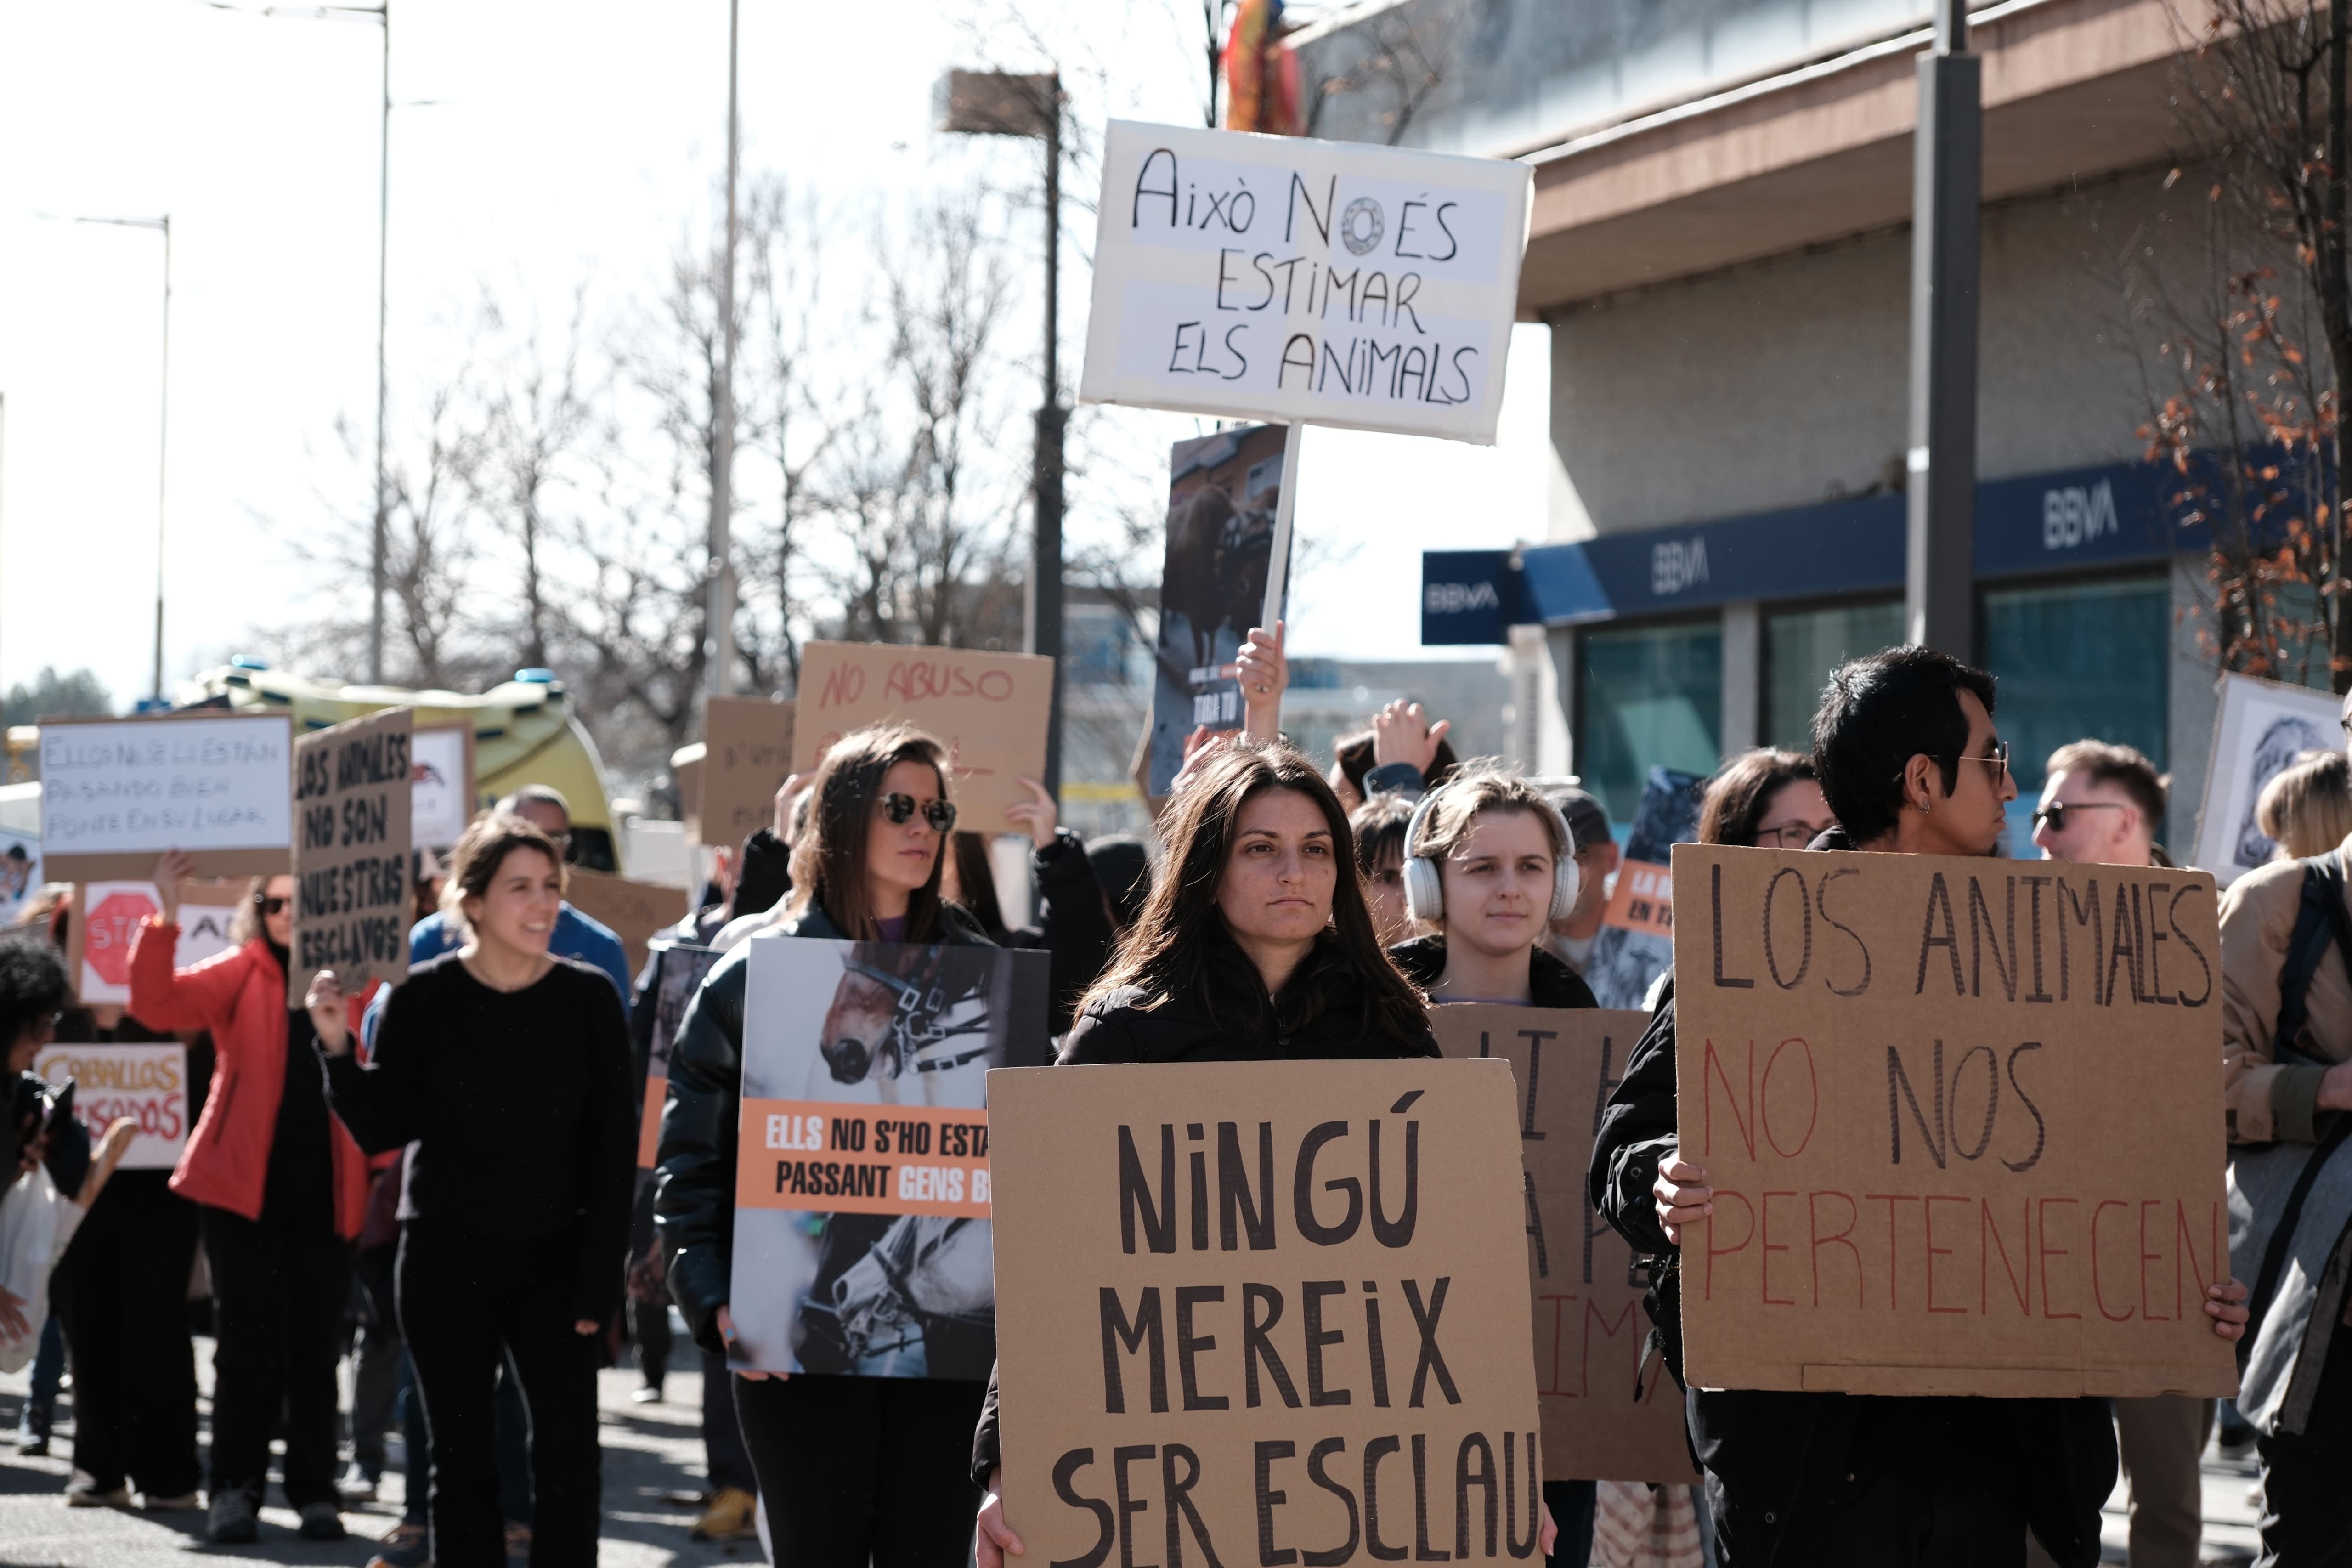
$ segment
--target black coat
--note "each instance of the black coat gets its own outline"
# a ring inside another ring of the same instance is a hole
[[[1875,1461],[1891,1453],[1916,1454],[1927,1442],[1962,1442],[1991,1461],[2015,1464],[2028,1522],[2056,1563],[2085,1568],[2100,1561],[2100,1509],[2114,1486],[2118,1464],[2109,1404],[2104,1398],[2000,1400],[1895,1398],[1766,1391],[1688,1390],[1685,1396],[1687,1429],[1696,1460],[1720,1482],[1720,1542],[1727,1568],[1773,1568],[1792,1517],[1834,1506],[1867,1484]],[[1592,1206],[1641,1254],[1677,1256],[1658,1221],[1651,1192],[1662,1157],[1677,1143],[1675,1010],[1671,983],[1604,1110],[1587,1177]],[[1678,1273],[1661,1286],[1660,1328],[1666,1331],[1668,1361],[1679,1378]]]
[[[1529,966],[1530,1006],[1563,1008],[1597,1008],[1597,998],[1580,975],[1564,961],[1542,946],[1532,947]],[[1410,981],[1425,992],[1437,984],[1444,971],[1447,955],[1446,940],[1442,933],[1411,939],[1391,949],[1389,954]]]
[[[1108,965],[1116,938],[1104,897],[1081,838],[1062,829],[1052,842],[1034,850],[1030,860],[1038,895],[1038,922],[1035,926],[989,931],[999,946],[1027,951],[1043,951],[1048,955],[1050,993],[1049,1032],[1057,1037],[1069,1031],[1077,1004]]]
[[[742,1028],[751,943],[745,941],[717,961],[687,1007],[669,1057],[667,1091],[658,1146],[655,1215],[669,1260],[668,1285],[698,1345],[714,1353],[726,1353],[714,1316],[730,1300],[733,1217],[736,1194]],[[992,945],[962,910],[943,904],[938,942],[951,945]],[[785,935],[842,941],[844,935],[820,910],[813,910],[777,927]]]

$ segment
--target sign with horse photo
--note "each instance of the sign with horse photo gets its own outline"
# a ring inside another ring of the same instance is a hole
[[[750,1370],[894,1377],[986,1378],[993,1363],[995,1332],[986,1076],[991,1068],[1041,1065],[1049,1059],[1046,955],[998,949],[801,939],[774,934],[752,938],[746,996],[731,1300],[738,1336],[732,1365]]]

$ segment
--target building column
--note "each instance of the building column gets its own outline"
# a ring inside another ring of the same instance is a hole
[[[1760,713],[1762,670],[1760,614],[1756,601],[1726,603],[1721,616],[1721,704],[1719,739],[1721,753],[1726,759],[1762,744]]]
[[[1575,632],[1573,627],[1539,628],[1549,679],[1543,716],[1542,744],[1538,753],[1539,771],[1548,774],[1573,774],[1576,771],[1574,715],[1578,676]]]

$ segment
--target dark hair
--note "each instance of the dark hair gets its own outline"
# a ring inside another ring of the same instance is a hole
[[[1697,843],[1754,847],[1759,825],[1781,787],[1797,781],[1818,781],[1812,760],[1794,752],[1771,748],[1759,748],[1744,752],[1723,766],[1707,785],[1701,807],[1697,831]]]
[[[957,903],[975,918],[984,932],[994,939],[1008,929],[996,894],[987,837],[976,832],[956,831],[950,837],[950,852],[953,854],[958,883]]]
[[[1082,1010],[1129,986],[1139,990],[1146,1009],[1181,996],[1201,1009],[1218,1028],[1238,1037],[1265,1041],[1307,1026],[1351,989],[1360,1000],[1359,1033],[1406,1042],[1422,1040],[1428,1028],[1422,998],[1397,971],[1381,946],[1360,879],[1343,873],[1353,858],[1352,836],[1335,793],[1306,756],[1286,744],[1242,742],[1227,747],[1175,796],[1166,820],[1167,864],[1137,925],[1121,944],[1110,971],[1097,981],[1081,1005]],[[1312,800],[1327,822],[1341,872],[1335,879],[1329,923],[1277,998],[1267,996],[1261,976],[1229,931],[1215,900],[1241,811],[1249,800],[1270,790],[1292,790]]]
[[[1335,755],[1339,771],[1360,798],[1366,795],[1364,778],[1375,764],[1375,732],[1368,730],[1335,742]],[[1438,740],[1430,768],[1424,776],[1425,788],[1433,789],[1450,779],[1460,767],[1459,758],[1446,739]]]
[[[2140,811],[2143,826],[2152,838],[2162,834],[2168,801],[2168,782],[2146,755],[2131,746],[2087,739],[2065,744],[2052,753],[2045,766],[2045,777],[2064,771],[2081,771],[2096,782],[2119,787]],[[2346,758],[2341,751],[2326,751],[2316,755],[2330,759],[2337,778],[2341,778]],[[2312,760],[2313,752],[2297,757],[2298,764]]]
[[[1897,647],[1847,662],[1832,671],[1813,721],[1813,762],[1828,806],[1853,843],[1866,845],[1893,830],[1901,810],[1904,773],[1913,756],[1925,754],[1936,762],[1948,792],[1957,786],[1959,758],[1967,746],[1968,721],[1958,698],[1962,691],[1975,693],[1989,715],[1995,708],[1995,683],[1990,674],[1925,647]]]
[[[944,747],[926,733],[903,723],[872,725],[845,734],[827,750],[811,788],[808,821],[796,832],[790,865],[792,886],[790,910],[796,914],[817,908],[846,939],[880,940],[867,882],[866,854],[872,822],[886,774],[900,761],[928,764],[937,775],[942,799],[948,793]],[[929,942],[940,929],[940,883],[946,855],[936,856],[929,880],[909,896],[904,941]]]
[[[1086,847],[1090,867],[1121,932],[1138,923],[1153,888],[1152,864],[1148,845],[1141,839],[1130,835],[1111,835],[1091,840]]]
[[[1354,859],[1359,874],[1368,879],[1380,869],[1383,862],[1392,856],[1401,864],[1403,858],[1405,837],[1414,805],[1395,793],[1383,793],[1360,805],[1349,817],[1349,826],[1354,837]]]
[[[508,857],[518,851],[533,851],[547,858],[563,881],[568,882],[568,868],[554,843],[538,826],[519,816],[495,811],[476,817],[465,829],[454,849],[440,899],[444,921],[454,923],[459,931],[470,933],[471,926],[462,905],[467,898],[485,898]]]
[[[0,933],[0,1054],[11,1049],[28,1031],[64,1009],[71,996],[67,969],[58,950],[36,931],[18,929]]]

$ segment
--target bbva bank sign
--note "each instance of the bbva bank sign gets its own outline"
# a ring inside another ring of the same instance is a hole
[[[2053,552],[2075,549],[2102,537],[2120,535],[2120,526],[2111,481],[2104,479],[2087,486],[2078,485],[2044,489],[2042,500],[2042,543],[2045,551]]]

